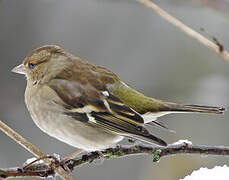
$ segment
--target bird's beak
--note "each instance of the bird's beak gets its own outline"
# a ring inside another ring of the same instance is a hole
[[[25,66],[22,64],[21,64],[17,66],[12,69],[11,71],[15,73],[22,74],[26,74],[27,73],[26,70]]]

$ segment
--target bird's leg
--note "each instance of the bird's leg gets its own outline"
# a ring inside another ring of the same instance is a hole
[[[66,171],[71,172],[71,171],[66,164],[66,162],[77,157],[80,153],[84,152],[85,150],[82,149],[78,149],[78,150],[66,156],[60,161],[60,165],[62,165],[62,166]]]

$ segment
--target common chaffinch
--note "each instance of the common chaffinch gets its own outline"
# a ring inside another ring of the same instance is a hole
[[[38,48],[30,52],[25,58],[22,64],[15,68],[11,71],[25,75],[27,79],[27,84],[25,92],[25,102],[32,118],[37,126],[46,133],[70,145],[86,151],[98,151],[114,146],[125,137],[141,141],[152,144],[167,146],[165,141],[153,135],[146,129],[145,125],[150,123],[163,128],[166,128],[155,119],[166,114],[180,112],[189,112],[212,113],[221,114],[226,110],[222,107],[217,107],[193,105],[185,105],[163,101],[148,97],[132,88],[119,78],[116,74],[104,67],[97,65],[75,56],[67,52],[59,46],[53,45],[47,45]]]

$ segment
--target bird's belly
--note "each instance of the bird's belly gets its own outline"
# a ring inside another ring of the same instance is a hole
[[[32,110],[30,109],[31,116],[37,126],[43,131],[53,137],[70,145],[86,151],[95,151],[104,149],[115,146],[117,143],[123,139],[123,137],[110,133],[100,128],[94,127],[83,122],[74,119],[60,112],[56,112],[55,110],[44,110],[45,106],[42,107],[43,111],[42,112],[40,108],[38,103],[36,107],[35,103]]]

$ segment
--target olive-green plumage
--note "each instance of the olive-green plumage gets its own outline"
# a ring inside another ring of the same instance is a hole
[[[108,89],[116,96],[121,100],[127,105],[136,111],[141,114],[144,114],[148,112],[156,113],[159,112],[190,112],[209,113],[213,113],[220,114],[224,112],[225,108],[219,107],[206,106],[192,105],[185,105],[168,102],[148,97],[132,88],[124,83],[120,81],[108,86]]]
[[[124,83],[119,81],[109,86],[108,87],[109,91],[110,91],[121,100],[130,107],[136,111],[141,114],[145,114],[147,112],[159,112],[161,108],[162,109],[165,109],[166,107],[166,106],[162,101],[158,100],[148,97],[132,88]]]

